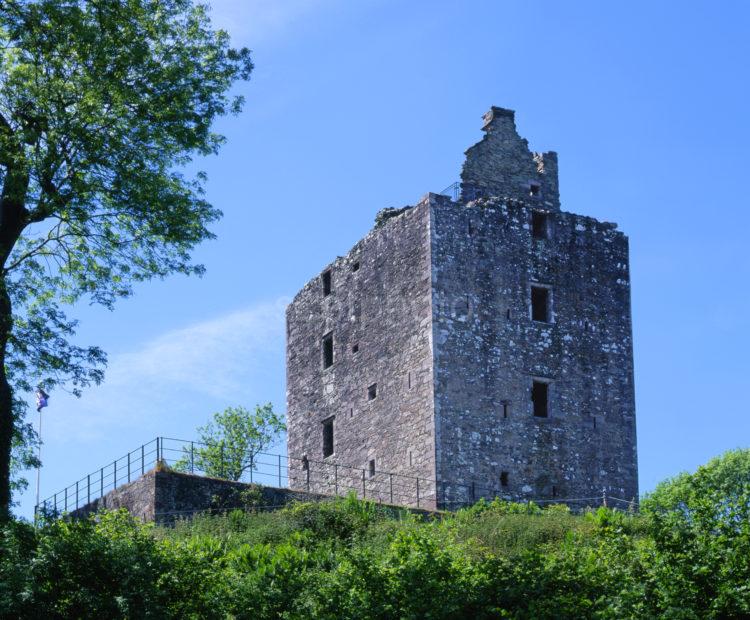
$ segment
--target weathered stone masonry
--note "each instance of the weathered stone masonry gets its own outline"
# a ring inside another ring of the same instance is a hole
[[[332,461],[366,469],[373,459],[377,469],[433,479],[432,500],[443,507],[481,495],[544,499],[600,496],[603,492],[626,499],[637,497],[638,490],[627,238],[612,224],[560,211],[556,153],[533,154],[516,130],[512,111],[494,108],[485,117],[485,138],[467,151],[458,203],[442,195],[429,194],[413,208],[380,213],[379,224],[344,257],[336,260],[301,290],[287,310],[288,449],[290,457]],[[324,425],[333,420],[333,454],[324,455]],[[333,359],[325,355],[325,338],[333,340]],[[325,480],[318,480],[319,490],[327,490]],[[323,289],[330,275],[330,293]],[[375,398],[367,389],[376,384]]]

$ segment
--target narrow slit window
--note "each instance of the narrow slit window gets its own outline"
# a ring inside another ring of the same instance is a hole
[[[506,401],[502,403],[503,409],[503,418],[507,419],[509,417],[509,413],[510,403]]]
[[[323,457],[327,457],[334,454],[334,422],[335,418],[331,417],[323,422]]]
[[[547,239],[549,230],[548,221],[548,216],[546,213],[539,211],[532,211],[531,223],[532,227],[532,236],[536,239]]]
[[[554,484],[552,487],[552,496],[553,498],[557,497],[557,488]]]
[[[333,334],[329,333],[323,337],[322,343],[323,363],[323,369],[328,368],[332,366],[334,362],[334,349]]]
[[[375,459],[371,459],[369,462],[368,467],[368,473],[370,478],[376,477],[375,476],[376,470],[375,465],[376,467]]]
[[[548,417],[549,409],[549,384],[543,381],[533,380],[531,396],[533,404],[533,415],[536,417],[540,417],[544,418]]]
[[[509,483],[509,475],[507,471],[502,471],[500,475],[500,481],[501,487],[508,487]]]
[[[332,275],[329,269],[322,274],[321,279],[322,279],[323,295],[324,297],[330,295],[332,291]]]
[[[546,322],[550,322],[551,317],[550,306],[550,291],[548,288],[539,286],[531,286],[531,309],[532,319],[535,321]]]
[[[368,400],[374,400],[377,396],[377,384],[375,383],[368,387],[367,394]]]

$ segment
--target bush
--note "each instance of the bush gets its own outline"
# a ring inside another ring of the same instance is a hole
[[[663,484],[643,502],[643,515],[602,508],[578,516],[563,508],[483,501],[465,510],[429,519],[350,498],[322,503],[298,503],[274,513],[236,510],[224,515],[203,515],[167,528],[140,524],[123,512],[100,513],[82,521],[50,521],[37,530],[25,523],[9,523],[0,528],[0,618],[137,617],[182,618],[315,618],[350,619],[433,618],[745,618],[750,616],[750,453],[737,450]]]

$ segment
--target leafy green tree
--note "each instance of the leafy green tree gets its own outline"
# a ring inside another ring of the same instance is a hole
[[[641,507],[648,520],[654,548],[650,563],[652,573],[659,586],[656,591],[661,609],[675,617],[684,609],[693,609],[696,618],[750,617],[750,448],[730,451],[700,467],[693,474],[685,473],[659,484],[655,490],[642,501]]]
[[[242,100],[228,93],[235,80],[249,78],[252,66],[248,49],[232,49],[227,33],[212,29],[206,7],[189,0],[0,0],[0,519],[9,515],[11,447],[24,415],[13,407],[24,392],[41,383],[47,390],[64,383],[77,395],[84,386],[102,381],[105,355],[98,347],[83,347],[73,343],[77,323],[66,316],[62,306],[82,300],[111,308],[117,299],[131,294],[134,283],[174,273],[201,274],[202,267],[191,262],[190,255],[195,245],[212,236],[207,226],[221,215],[203,197],[204,174],[188,179],[181,171],[193,157],[216,153],[224,138],[210,130],[217,116],[240,111]]]
[[[255,469],[257,465],[257,455],[269,447],[286,428],[282,417],[274,413],[271,402],[264,405],[256,405],[254,412],[241,407],[229,407],[222,412],[216,412],[208,424],[198,429],[200,440],[203,445],[195,447],[192,452],[186,449],[183,458],[175,464],[175,469],[183,471],[198,469],[208,475],[238,481],[244,473]]]

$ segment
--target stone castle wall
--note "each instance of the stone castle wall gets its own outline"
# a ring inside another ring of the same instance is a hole
[[[502,495],[523,500],[600,496],[602,492],[629,500],[638,494],[628,249],[627,238],[612,224],[560,211],[556,153],[532,153],[516,131],[513,111],[494,108],[485,116],[484,139],[466,151],[459,202],[431,193],[414,207],[380,212],[375,228],[344,257],[336,260],[301,290],[287,311],[288,451],[292,461],[306,457],[365,469],[374,458],[377,469],[433,479],[432,495],[440,507],[468,501],[478,495]],[[545,290],[551,302],[548,322],[531,319],[531,287]],[[550,406],[547,417],[534,416],[531,396],[533,381],[547,385]],[[323,425],[334,417],[335,452],[324,459]],[[334,334],[334,360],[330,368],[323,368],[323,339],[327,334]],[[327,272],[332,277],[331,295],[324,295],[322,279]],[[330,493],[330,480],[320,478],[318,490]],[[368,400],[367,389],[377,383],[377,398]]]
[[[330,272],[331,293],[324,295],[322,274],[309,282],[294,299],[287,310],[287,338],[288,448],[291,486],[302,487],[301,457],[315,461],[334,462],[365,470],[371,492],[379,490],[385,495],[389,479],[378,472],[394,472],[434,480],[434,439],[432,393],[431,309],[429,239],[429,209],[426,204],[393,217],[381,217],[381,223],[343,257],[330,264],[322,273]],[[323,466],[311,467],[311,489],[334,493],[333,467],[322,477]],[[323,423],[333,418],[336,451],[326,458],[323,453]],[[327,334],[333,337],[333,365],[323,368],[323,339]],[[335,475],[356,478],[362,474],[360,469],[339,469]],[[370,481],[369,463],[374,459],[376,472]],[[342,478],[338,483],[354,487],[356,481]],[[367,388],[376,385],[376,398],[369,397]],[[414,489],[402,489],[404,495],[414,495]],[[431,492],[422,486],[423,497]]]
[[[557,153],[553,152],[534,153],[529,150],[528,141],[518,135],[515,123],[515,112],[494,106],[483,118],[485,135],[479,142],[467,149],[466,158],[461,175],[461,191],[463,200],[467,201],[482,197],[500,196],[531,202],[545,208],[556,210],[560,208]]]
[[[478,201],[462,208],[441,198],[433,200],[432,243],[437,459],[438,479],[454,484],[445,493],[461,501],[470,483],[518,499],[596,497],[606,489],[607,494],[630,500],[638,495],[627,238],[612,225],[569,213],[549,211],[547,223],[548,239],[534,239],[531,232],[532,206],[505,200]],[[543,285],[551,294],[550,323],[531,320],[531,285]],[[549,382],[549,417],[534,417],[531,395],[534,377]]]

